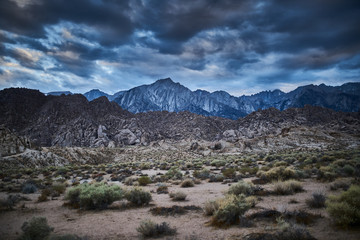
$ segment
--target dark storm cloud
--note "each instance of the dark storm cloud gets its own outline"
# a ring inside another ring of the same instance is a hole
[[[302,1],[288,0],[173,0],[164,1],[148,0],[2,0],[0,6],[0,55],[4,66],[0,66],[4,75],[4,69],[11,70],[15,63],[22,67],[37,71],[28,74],[54,73],[58,83],[65,77],[62,87],[85,87],[86,83],[97,84],[105,78],[107,82],[118,82],[134,78],[137,83],[141,83],[144,79],[172,76],[180,77],[177,81],[189,79],[199,79],[198,87],[204,85],[201,81],[207,81],[215,86],[220,81],[228,83],[233,82],[249,87],[274,83],[295,84],[300,75],[311,80],[330,79],[329,74],[321,71],[336,69],[337,76],[351,77],[353,81],[359,81],[360,77],[359,63],[360,47],[360,0],[306,0]],[[85,81],[80,84],[70,80],[74,76]],[[351,75],[347,76],[345,71],[352,71]],[[230,90],[234,85],[227,85]]]
[[[18,6],[15,1],[7,0],[3,0],[0,6],[0,28],[11,32],[31,37],[45,37],[45,26],[58,23],[61,21],[68,21],[81,24],[85,24],[95,28],[101,35],[100,41],[105,45],[114,45],[125,42],[133,31],[133,24],[125,14],[129,9],[127,1],[108,1],[96,3],[95,1],[81,0],[70,0],[72,1],[62,0],[50,1],[44,0],[33,1],[30,4],[23,7]]]

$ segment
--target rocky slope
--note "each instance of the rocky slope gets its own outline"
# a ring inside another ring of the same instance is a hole
[[[152,84],[136,87],[127,91],[120,91],[113,95],[109,95],[98,90],[92,90],[84,94],[88,100],[92,100],[97,97],[105,96],[111,101],[115,101],[123,108],[135,113],[153,111],[167,111],[174,112],[187,111],[206,116],[215,116],[233,119],[237,119],[260,109],[266,109],[272,107],[282,110],[294,107],[303,107],[307,105],[326,107],[337,111],[354,112],[359,111],[360,107],[360,83],[349,83],[336,87],[327,86],[323,84],[318,86],[314,85],[309,85],[300,87],[288,93],[285,93],[279,90],[269,91],[265,91],[249,96],[234,97],[224,91],[217,91],[212,93],[202,90],[192,91],[178,83],[173,82],[170,78],[159,80]]]

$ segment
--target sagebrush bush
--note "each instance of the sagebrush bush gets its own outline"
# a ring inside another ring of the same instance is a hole
[[[211,222],[212,225],[219,226],[226,226],[234,224],[238,222],[240,218],[250,207],[250,205],[246,202],[245,197],[245,195],[239,195],[237,196],[232,194],[230,194],[221,199],[217,199],[218,208],[214,211],[213,216]]]
[[[221,171],[225,178],[234,178],[236,175],[236,170],[233,168],[228,168],[224,169]]]
[[[142,177],[138,178],[138,182],[140,186],[145,186],[151,183],[151,179],[147,176],[140,176]]]
[[[182,179],[183,175],[180,170],[176,167],[172,167],[165,173],[165,177],[168,179],[171,179],[178,180]]]
[[[143,220],[140,224],[140,225],[136,230],[144,237],[155,237],[163,235],[173,235],[176,233],[176,229],[175,228],[171,228],[168,223],[164,222],[163,222],[160,224],[158,224],[154,222],[151,220]]]
[[[168,192],[168,186],[166,185],[159,185],[156,191],[158,194],[167,194]]]
[[[64,193],[66,189],[66,185],[65,183],[55,182],[54,182],[51,187],[51,188],[53,191],[59,193],[57,194],[61,194]]]
[[[25,183],[22,188],[22,193],[26,194],[35,193],[37,190],[37,188],[35,184],[31,183]]]
[[[283,180],[294,179],[298,178],[296,171],[291,167],[287,167],[281,166],[279,167],[274,167],[267,171],[259,171],[257,172],[257,176],[261,178],[269,181],[276,180]]]
[[[335,181],[330,184],[330,190],[334,191],[340,188],[344,190],[346,190],[350,187],[351,183],[349,180],[343,179],[336,179]]]
[[[171,197],[173,201],[184,201],[186,199],[187,195],[186,193],[179,191],[175,192],[173,192],[169,193],[170,199]]]
[[[223,174],[221,173],[219,174],[210,174],[209,177],[209,182],[223,182],[224,178]]]
[[[280,218],[277,219],[279,230],[269,239],[284,240],[316,240],[308,231],[305,227],[297,224],[289,223],[284,220]]]
[[[275,194],[280,195],[290,195],[299,192],[303,191],[303,187],[301,182],[294,180],[289,180],[287,181],[281,182],[276,182],[275,181],[273,190]]]
[[[47,220],[46,218],[42,217],[34,217],[28,222],[24,222],[21,228],[23,232],[21,236],[20,237],[21,240],[41,240],[47,238],[53,230],[53,228],[48,225]]]
[[[252,195],[254,192],[255,187],[254,186],[252,183],[248,183],[244,181],[239,181],[239,182],[231,186],[228,191],[228,194],[233,194],[238,195],[243,194],[247,196],[250,195]]]
[[[336,224],[343,226],[360,226],[360,185],[352,185],[348,190],[343,192],[340,196],[330,196],[326,202],[326,209],[334,220]]]
[[[314,208],[321,208],[325,207],[326,196],[322,193],[318,192],[316,192],[312,194],[312,197],[306,200],[306,203],[309,207]]]
[[[208,169],[204,168],[203,169],[199,171],[197,170],[194,171],[193,174],[194,177],[197,178],[204,180],[208,178],[209,178],[210,172]]]
[[[180,185],[180,187],[184,188],[193,187],[194,187],[194,181],[191,179],[185,179]]]
[[[65,200],[69,200],[70,204],[75,207],[78,207],[86,209],[105,209],[109,205],[115,201],[120,200],[124,197],[124,192],[119,186],[115,185],[109,185],[102,183],[97,183],[95,184],[82,184],[75,187],[70,188],[66,194]]]
[[[140,188],[136,187],[126,192],[125,197],[128,201],[137,206],[141,206],[149,204],[149,203],[152,199],[152,197],[150,193]]]

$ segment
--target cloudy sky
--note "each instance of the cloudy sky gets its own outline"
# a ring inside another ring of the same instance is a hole
[[[141,85],[151,83],[158,79],[169,77],[193,90],[204,89],[209,91],[224,90],[234,95],[250,94],[263,90],[272,90],[278,88],[285,91],[290,91],[301,85],[314,84],[340,85],[346,82],[360,82],[360,0],[172,0],[70,0],[1,0],[0,9],[0,89],[11,87],[24,87],[38,89],[44,92],[59,90],[68,90],[82,93],[95,88],[111,93]]]

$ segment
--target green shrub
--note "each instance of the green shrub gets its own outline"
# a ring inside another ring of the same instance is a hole
[[[140,188],[136,187],[126,192],[125,197],[128,201],[137,206],[141,206],[149,204],[149,203],[152,199],[152,197],[150,193]]]
[[[355,171],[356,171],[355,168],[350,165],[345,165],[342,170],[347,176],[351,176],[354,175]]]
[[[221,166],[225,166],[226,165],[226,161],[222,160],[214,160],[209,164],[212,166],[220,167]]]
[[[347,226],[360,226],[360,185],[352,185],[348,190],[343,192],[340,196],[330,196],[326,203],[326,208],[330,215],[338,225]]]
[[[87,209],[104,209],[114,201],[121,200],[124,196],[124,192],[119,186],[115,185],[109,185],[102,183],[98,183],[94,184],[85,184],[79,185],[68,190],[66,194],[65,199],[69,201],[72,206]]]
[[[194,187],[194,181],[191,179],[185,179],[180,185],[180,187],[184,188],[193,187]]]
[[[34,217],[28,222],[24,222],[21,228],[23,232],[21,236],[20,237],[21,240],[41,240],[47,238],[53,230],[54,229],[50,227],[47,222],[47,219],[43,217]]]
[[[160,223],[162,224],[157,224],[154,222],[150,220],[143,220],[140,224],[140,225],[136,230],[144,237],[155,237],[163,235],[173,235],[176,233],[176,229],[175,228],[171,228],[166,222]]]
[[[290,195],[299,192],[303,191],[303,187],[301,183],[297,181],[293,180],[287,180],[289,181],[280,182],[276,182],[274,185],[274,193],[278,195]]]
[[[151,179],[147,176],[141,176],[138,180],[139,185],[141,186],[145,186],[151,183]]]
[[[209,177],[209,182],[223,182],[224,178],[223,174],[221,173],[219,174],[210,174]]]
[[[344,190],[347,190],[350,186],[351,185],[351,181],[344,179],[337,179],[332,183],[330,185],[330,190],[334,191],[340,188]]]
[[[280,218],[277,219],[279,229],[276,233],[269,238],[270,239],[283,240],[316,240],[307,230],[305,227],[297,224],[289,223],[284,220]]]
[[[219,208],[214,211],[212,219],[211,224],[217,226],[226,226],[234,224],[239,222],[240,218],[250,207],[250,205],[246,202],[245,197],[245,195],[240,195],[236,196],[236,195],[231,194],[229,195],[228,195],[224,198],[217,200],[218,207]]]
[[[57,194],[61,194],[64,193],[66,189],[66,184],[64,183],[56,182],[54,183],[53,183],[51,188],[53,191],[59,193]]]
[[[243,194],[247,196],[250,195],[252,195],[254,192],[254,188],[255,188],[253,184],[252,183],[248,183],[244,181],[239,181],[239,182],[231,186],[228,191],[228,194],[232,194],[237,195]]]
[[[200,171],[196,170],[193,172],[193,176],[196,178],[198,178],[204,180],[208,178],[209,178],[210,172],[208,169],[204,168]]]
[[[175,167],[171,167],[165,174],[165,175],[167,178],[168,179],[172,179],[177,180],[182,179],[183,175],[179,169]]]
[[[314,208],[321,208],[325,207],[326,196],[325,195],[321,193],[316,193],[316,192],[312,194],[312,197],[306,200],[306,203],[309,207]]]
[[[224,177],[226,178],[230,178],[230,179],[235,177],[236,175],[236,170],[233,168],[227,168],[225,169],[224,169],[221,171]]]
[[[298,177],[295,170],[291,167],[278,166],[280,167],[275,167],[265,172],[266,171],[259,171],[257,172],[257,176],[261,178],[269,181],[276,180],[283,180],[294,179],[298,178]]]
[[[173,192],[169,193],[170,199],[171,197],[173,201],[183,201],[185,200],[187,196],[186,193],[179,191],[177,192]]]

